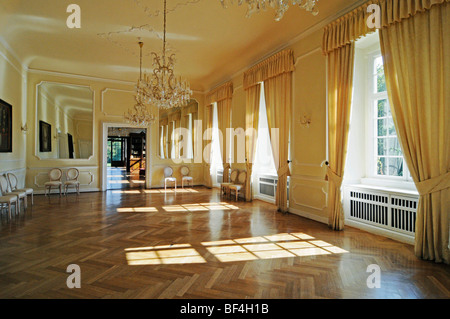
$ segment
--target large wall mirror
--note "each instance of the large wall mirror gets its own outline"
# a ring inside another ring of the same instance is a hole
[[[195,127],[195,121],[198,120],[198,102],[192,98],[186,106],[168,109],[159,111],[159,150],[158,155],[163,159],[194,159]]]
[[[93,155],[93,109],[94,94],[90,87],[59,83],[49,82],[42,82],[37,87],[36,122],[36,156],[41,159],[90,159]]]

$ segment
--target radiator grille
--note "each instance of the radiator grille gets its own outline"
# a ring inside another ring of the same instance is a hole
[[[358,221],[402,232],[411,234],[415,232],[416,214],[418,202],[418,198],[406,197],[390,194],[382,194],[364,190],[351,190],[349,193],[349,217]]]

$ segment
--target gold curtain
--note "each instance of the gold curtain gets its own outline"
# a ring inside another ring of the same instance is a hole
[[[227,133],[227,128],[231,128],[231,110],[233,91],[233,82],[228,82],[211,91],[207,96],[206,100],[209,105],[217,101],[218,121],[219,130],[221,133],[222,139],[220,142],[220,148],[222,157],[223,165],[223,182],[228,182],[229,171],[231,167],[229,158],[227,158],[227,151],[229,147],[228,143],[231,141],[227,138],[226,131]]]
[[[252,168],[254,160],[257,136],[257,132],[259,121],[259,110],[261,89],[261,85],[257,84],[246,89],[246,139],[245,148],[246,154],[246,166],[247,176],[245,188],[245,195],[246,201],[252,201],[252,191],[251,182]]]
[[[329,224],[330,228],[341,231],[344,227],[344,214],[341,199],[341,188],[344,172],[347,149],[349,126],[352,97],[353,74],[355,49],[354,42],[328,53],[327,57],[328,65],[328,119],[329,165],[327,175],[329,183],[328,194]]]
[[[288,161],[290,124],[291,114],[291,100],[292,72],[288,73],[284,73],[276,77],[264,81],[264,87],[269,130],[271,137],[271,143],[275,164],[278,174],[278,179],[276,197],[276,201],[279,211],[288,212],[287,197],[287,180],[290,175],[290,171]],[[278,128],[278,136],[272,136],[272,129]]]
[[[407,164],[420,195],[417,216],[415,242],[415,256],[428,260],[449,263],[449,221],[448,216],[450,209],[450,101],[450,38],[448,34],[450,27],[450,3],[433,6],[427,12],[422,12],[380,30],[380,40],[384,61],[387,87],[395,125]]]
[[[269,128],[278,128],[280,132],[277,146],[272,145],[278,172],[279,179],[277,189],[277,204],[280,210],[287,211],[287,178],[290,174],[288,163],[288,145],[290,128],[291,104],[291,89],[292,73],[295,69],[294,60],[294,55],[292,50],[286,49],[272,56],[251,68],[244,73],[244,88],[247,92],[246,128],[253,128],[257,133],[259,118],[259,104],[261,88],[260,83],[264,81],[265,89],[265,94],[269,123]],[[256,143],[256,136],[251,137],[247,136],[246,141],[247,171],[247,180],[248,180],[246,192],[247,200],[251,200],[251,182],[252,166]]]
[[[375,29],[370,29],[367,23],[367,21],[373,12],[367,12],[369,6],[373,4],[379,5],[381,14],[381,19],[380,24],[382,28],[388,27],[390,25],[401,21],[421,12],[428,10],[434,5],[446,2],[450,2],[450,0],[372,0],[357,8],[326,26],[324,30],[323,43],[323,53],[326,55],[334,50],[347,45],[363,36],[375,31]]]
[[[247,90],[248,88],[266,80],[280,75],[286,73],[293,72],[294,70],[293,51],[289,49],[286,49],[274,55],[260,63],[254,66],[244,73],[244,90]]]

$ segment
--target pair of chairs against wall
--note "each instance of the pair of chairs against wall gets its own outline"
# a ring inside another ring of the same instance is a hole
[[[177,179],[171,175],[173,175],[173,169],[170,167],[166,167],[164,170],[164,186],[166,191],[167,186],[174,185],[176,191],[177,185]],[[180,170],[182,177],[182,187],[183,189],[185,185],[193,186],[193,177],[189,176],[189,168],[185,166],[184,166],[180,168]]]
[[[245,191],[245,185],[247,178],[247,173],[248,172],[244,171],[239,172],[239,170],[235,169],[231,171],[230,178],[230,182],[228,183],[221,183],[221,194],[231,198],[231,196],[234,192],[236,201],[238,201],[239,195],[240,193],[244,193]]]
[[[64,195],[66,195],[69,187],[74,187],[79,195],[80,183],[78,180],[79,174],[79,170],[75,168],[71,168],[66,171],[66,179],[63,183],[62,178],[63,174],[62,170],[58,168],[55,168],[49,171],[49,177],[50,181],[44,184],[45,188],[45,195],[50,194],[52,188],[56,188],[60,190],[59,191],[60,197],[62,194],[62,190],[64,190]]]
[[[5,205],[8,209],[8,215],[11,219],[11,206],[15,204],[15,213],[18,214],[20,210],[20,200],[22,200],[24,205],[24,209],[26,209],[28,205],[27,196],[31,194],[32,204],[34,204],[34,191],[32,188],[28,188],[18,189],[18,180],[16,176],[12,173],[8,173],[0,176],[0,206],[1,212]]]

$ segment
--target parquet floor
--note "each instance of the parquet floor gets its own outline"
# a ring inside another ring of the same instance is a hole
[[[51,196],[35,196],[35,205],[8,222],[5,212],[1,217],[0,236],[0,298],[186,298],[197,299],[260,298],[279,299],[304,298],[450,298],[450,266],[418,260],[413,253],[414,247],[348,227],[344,232],[331,232],[327,226],[295,215],[277,213],[274,206],[258,201],[247,203],[221,199],[217,191],[204,188],[196,188],[190,191],[165,193],[157,190],[113,190],[103,193],[71,194],[67,197]],[[65,285],[69,275],[66,271],[69,264],[78,264],[81,270],[81,289],[70,289]],[[381,289],[369,289],[367,266],[377,264],[381,270]]]

